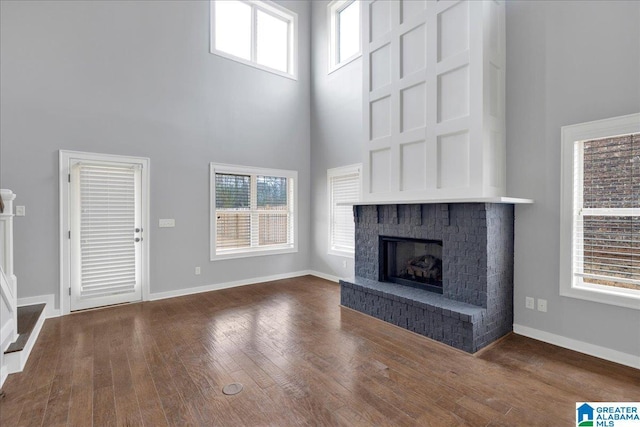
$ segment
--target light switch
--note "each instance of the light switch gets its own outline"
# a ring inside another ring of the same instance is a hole
[[[166,228],[175,227],[175,219],[160,219],[159,222],[159,227],[162,228]]]
[[[21,217],[26,215],[26,210],[25,206],[16,206],[15,213],[16,216],[20,216]]]

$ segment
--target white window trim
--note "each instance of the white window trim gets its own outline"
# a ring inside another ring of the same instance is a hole
[[[218,0],[209,0],[210,18],[210,53],[268,72],[295,80],[298,80],[298,14],[269,0],[239,0],[250,5],[254,16],[253,23],[254,27],[253,30],[251,51],[252,59],[248,60],[236,56],[216,49],[215,36],[215,10],[214,3]],[[288,66],[288,73],[262,65],[256,62],[256,29],[255,10],[257,9],[289,22],[289,34],[288,47],[289,51]]]
[[[143,209],[141,215],[141,225],[144,231],[144,238],[141,244],[143,264],[141,278],[142,301],[148,301],[150,297],[150,289],[149,278],[151,227],[149,227],[150,221],[150,159],[148,158],[60,150],[59,155],[59,247],[60,250],[59,303],[61,315],[69,314],[71,302],[69,292],[71,277],[70,267],[71,263],[71,246],[68,234],[71,229],[70,216],[71,200],[68,182],[72,160],[85,160],[93,162],[116,163],[138,163],[142,165],[141,188],[141,193]]]
[[[352,3],[359,0],[334,0],[328,4],[327,8],[328,12],[328,24],[327,28],[329,29],[328,52],[328,74],[330,74],[362,56],[362,7],[365,7],[361,2],[360,7],[360,27],[359,31],[360,37],[359,48],[358,52],[342,61],[339,61],[338,53],[339,51],[338,46],[339,42],[337,25],[338,21],[337,17],[339,13]]]
[[[281,254],[294,253],[298,252],[298,173],[297,171],[222,164],[211,162],[210,165],[210,257],[211,261]],[[292,217],[293,223],[293,247],[280,247],[246,248],[229,251],[223,254],[216,254],[216,227],[215,218],[216,212],[215,177],[216,173],[225,173],[243,175],[252,175],[275,176],[293,179],[293,213]]]
[[[354,164],[341,167],[333,168],[327,170],[327,178],[328,222],[327,236],[328,248],[328,254],[332,255],[345,257],[353,259],[355,255],[355,251],[348,251],[335,249],[332,244],[332,237],[331,233],[333,214],[333,208],[334,204],[332,199],[331,178],[346,175],[357,173],[360,181],[359,185],[360,193],[362,190],[362,164]],[[355,202],[360,200],[354,200]]]
[[[640,310],[640,291],[593,284],[575,284],[573,278],[573,227],[574,205],[573,201],[574,157],[574,144],[579,141],[584,141],[640,132],[640,113],[624,116],[567,126],[561,128],[561,164],[560,259],[560,295],[575,298]]]

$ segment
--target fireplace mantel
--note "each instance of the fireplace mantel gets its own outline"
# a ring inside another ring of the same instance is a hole
[[[369,201],[371,200],[349,203],[340,203],[337,205],[346,206],[362,206],[371,205],[418,204],[446,204],[469,203],[485,203],[508,204],[533,204],[534,200],[530,199],[509,197],[479,197],[477,198],[454,198],[432,199],[401,201]]]

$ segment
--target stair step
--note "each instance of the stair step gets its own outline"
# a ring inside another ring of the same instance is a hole
[[[18,339],[9,346],[5,352],[5,354],[21,351],[25,348],[31,334],[35,327],[40,316],[44,309],[46,304],[37,304],[28,306],[18,307],[17,312],[18,333],[19,335]]]

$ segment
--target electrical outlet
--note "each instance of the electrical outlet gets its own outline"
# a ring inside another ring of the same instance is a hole
[[[201,269],[198,265],[198,267],[195,267],[195,275],[200,275],[201,273]]]
[[[160,219],[159,222],[159,227],[162,228],[166,228],[175,227],[175,219]]]
[[[525,300],[525,307],[528,309],[535,309],[535,301],[533,297],[526,297]]]
[[[344,269],[347,269],[347,261],[345,260],[343,260],[342,265]]]
[[[538,308],[537,306],[538,311],[543,312],[547,312],[547,300],[543,299],[538,299]]]
[[[26,210],[25,206],[16,206],[15,211],[15,215],[21,217],[26,215]]]

